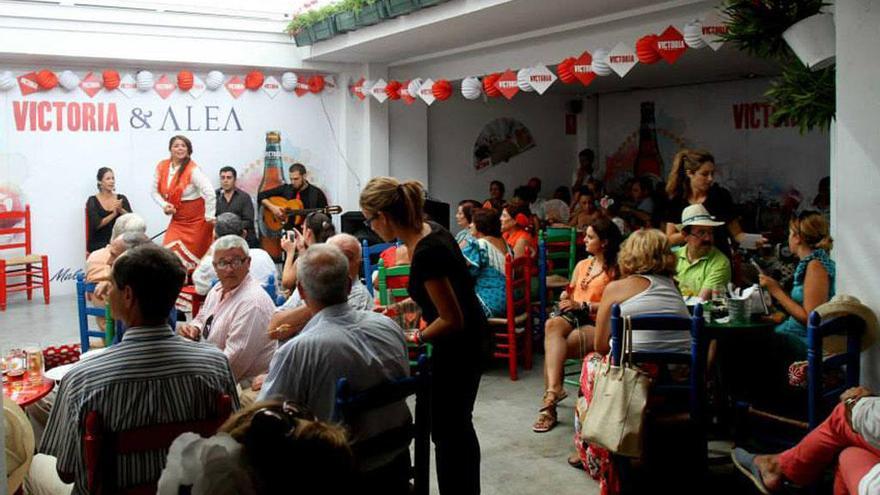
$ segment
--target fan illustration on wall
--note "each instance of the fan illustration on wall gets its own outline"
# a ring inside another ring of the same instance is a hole
[[[513,157],[536,146],[532,133],[520,122],[511,118],[499,118],[491,121],[483,127],[474,145],[474,166],[478,171],[508,161]]]

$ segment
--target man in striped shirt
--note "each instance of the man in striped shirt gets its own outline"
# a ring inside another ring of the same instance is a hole
[[[83,419],[89,410],[100,413],[105,430],[115,432],[151,425],[201,420],[214,413],[219,394],[228,394],[232,399],[234,409],[238,408],[235,383],[227,358],[215,346],[205,343],[195,344],[177,336],[167,324],[166,319],[184,282],[185,271],[177,257],[167,249],[151,244],[131,249],[114,263],[109,299],[113,315],[124,321],[128,328],[121,342],[101,354],[74,367],[63,379],[40,446],[40,452],[57,457],[56,470],[64,482],[75,482],[73,493],[87,493],[86,467],[82,449]],[[116,487],[103,487],[110,494],[119,488],[157,482],[168,452],[164,450],[121,456],[116,459]]]

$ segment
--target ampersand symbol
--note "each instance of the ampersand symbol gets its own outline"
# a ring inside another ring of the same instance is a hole
[[[150,125],[147,119],[152,116],[152,111],[143,111],[140,107],[135,107],[132,111],[132,115],[130,119],[130,124],[132,128],[136,129],[140,129],[144,128],[149,129]]]

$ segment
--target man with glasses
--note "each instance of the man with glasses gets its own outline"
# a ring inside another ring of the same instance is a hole
[[[723,226],[724,222],[717,221],[708,212],[702,204],[693,204],[684,209],[682,213],[682,223],[677,226],[685,234],[686,244],[676,252],[677,281],[682,295],[687,296],[698,296],[708,301],[711,297],[713,288],[726,287],[731,279],[731,267],[729,259],[714,245],[713,227]]]
[[[213,245],[213,265],[219,281],[209,292],[197,317],[189,324],[178,325],[178,334],[194,341],[204,340],[217,346],[227,356],[235,379],[246,390],[252,379],[268,370],[269,363],[276,348],[276,343],[268,337],[266,330],[275,305],[264,289],[249,273],[251,261],[248,244],[241,236],[227,235],[216,240]]]

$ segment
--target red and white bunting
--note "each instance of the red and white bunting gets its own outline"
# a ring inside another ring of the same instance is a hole
[[[622,79],[638,62],[633,46],[619,42],[609,53],[607,62],[611,69],[615,71]]]
[[[370,93],[379,103],[383,103],[387,100],[388,96],[386,92],[387,83],[384,79],[380,79],[376,81],[370,89]]]
[[[93,72],[89,72],[81,81],[79,85],[83,92],[87,94],[91,98],[96,94],[101,91],[103,85],[101,78],[97,77]]]
[[[281,86],[278,80],[274,76],[270,75],[264,79],[262,89],[270,98],[274,99],[281,90]]]
[[[122,94],[129,98],[137,92],[137,85],[136,81],[134,77],[131,73],[125,73],[121,79],[118,89]]]
[[[660,56],[669,64],[674,64],[677,60],[687,49],[683,35],[676,27],[669,25],[658,38],[657,43],[657,50]]]
[[[509,69],[500,76],[495,85],[498,90],[509,100],[513,98],[519,91],[517,73]]]
[[[194,74],[193,77],[193,83],[192,88],[188,91],[189,95],[195,99],[200,98],[202,94],[206,91],[206,83],[198,76]]]
[[[433,92],[434,81],[429,78],[424,80],[419,90],[418,96],[429,106],[434,103],[436,99]],[[515,83],[515,75],[514,77],[514,85]]]
[[[529,80],[531,85],[537,93],[543,95],[552,84],[557,80],[557,76],[544,65],[539,64],[531,68]]]
[[[162,74],[155,82],[153,88],[156,93],[163,99],[167,99],[176,89],[176,85],[166,74]]]
[[[36,80],[36,72],[31,72],[26,74],[22,75],[17,78],[20,90],[22,95],[25,96],[39,91],[39,86]]]
[[[367,97],[363,90],[364,83],[365,79],[362,77],[351,87],[351,91],[353,95],[362,101]]]
[[[704,41],[716,52],[725,42],[719,38],[719,35],[726,34],[728,29],[721,14],[715,9],[706,14],[702,20],[702,33]]]
[[[573,67],[573,72],[576,78],[585,86],[587,86],[595,79],[596,75],[592,69],[592,57],[590,53],[585,50],[576,60]]]

